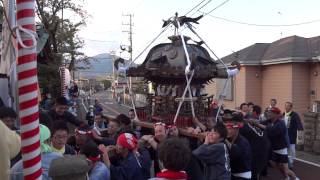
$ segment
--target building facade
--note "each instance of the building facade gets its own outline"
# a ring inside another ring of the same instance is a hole
[[[278,102],[277,106],[284,111],[284,105],[286,101],[291,101],[294,105],[294,110],[301,114],[313,108],[315,104],[320,104],[320,37],[307,38],[295,36],[291,36],[271,43],[257,43],[253,45],[227,56],[221,59],[226,63],[237,61],[241,64],[242,69],[238,75],[228,82],[226,98],[224,102],[225,106],[233,109],[239,107],[242,102],[251,102],[261,106],[264,110],[269,104],[271,98],[275,98]],[[209,85],[206,88],[207,93],[217,95],[219,94],[224,84],[223,80],[216,80],[216,82]]]

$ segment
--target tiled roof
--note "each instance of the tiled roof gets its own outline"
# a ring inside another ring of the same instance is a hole
[[[237,61],[245,65],[259,65],[280,63],[293,62],[302,62],[310,60],[320,56],[320,36],[310,38],[306,38],[297,36],[291,36],[276,41],[271,43],[257,43],[229,55],[221,59],[226,63],[229,63],[233,61]]]
[[[255,64],[259,64],[264,53],[266,51],[270,44],[268,43],[257,43],[250,46],[239,51],[233,53],[221,59],[226,63],[230,63],[234,61],[237,61],[241,63],[241,64],[246,63]]]

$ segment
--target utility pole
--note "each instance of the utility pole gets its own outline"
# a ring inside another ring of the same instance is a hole
[[[122,16],[129,17],[129,23],[122,23],[122,25],[129,26],[129,31],[125,30],[127,31],[121,31],[127,33],[129,34],[129,45],[126,50],[127,51],[130,53],[130,59],[128,60],[132,61],[133,59],[133,37],[132,39],[133,31],[133,14],[127,14]],[[129,77],[129,87],[127,88],[131,88],[132,84],[132,79],[133,78]],[[125,102],[125,84],[124,86],[124,104]],[[132,99],[131,95],[130,96]]]
[[[130,17],[129,22],[129,28],[130,26],[129,31],[130,31],[129,34],[130,48],[129,47],[130,57],[130,61],[134,60],[133,59],[133,49],[132,36],[133,32],[132,31],[133,24],[132,23],[132,16],[134,15],[130,14],[129,17]]]
[[[129,34],[129,44],[128,49],[125,50],[128,51],[130,54],[130,61],[132,61],[133,51],[133,37],[132,39],[133,31],[133,14],[127,14],[122,16],[129,17],[129,23],[122,23],[122,25],[129,26],[129,30],[121,31],[127,33]]]
[[[112,97],[114,99],[116,99],[116,87],[117,85],[115,77],[115,69],[114,65],[115,57],[116,54],[115,51],[110,51],[110,55],[112,56],[112,62],[113,66],[112,67],[112,87],[111,85]]]

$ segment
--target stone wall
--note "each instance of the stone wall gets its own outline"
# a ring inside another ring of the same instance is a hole
[[[309,152],[313,152],[317,154],[320,154],[320,113],[308,112],[306,113],[304,113],[304,151]]]

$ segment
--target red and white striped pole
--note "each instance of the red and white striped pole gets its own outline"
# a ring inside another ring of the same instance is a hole
[[[16,0],[17,4],[17,27],[16,31],[18,43],[18,57],[17,66],[19,105],[19,114],[21,126],[21,136],[22,146],[21,150],[22,154],[24,179],[29,180],[42,179],[41,156],[39,126],[38,86],[37,67],[37,59],[35,34],[36,30],[35,23],[35,0]]]

